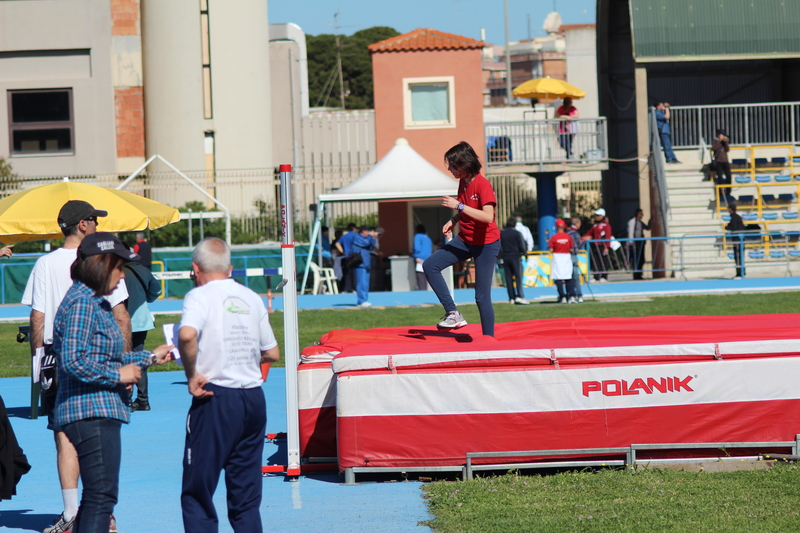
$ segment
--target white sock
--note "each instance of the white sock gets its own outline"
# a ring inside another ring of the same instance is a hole
[[[76,516],[79,507],[78,488],[72,489],[62,489],[62,497],[64,505],[64,511],[63,513],[65,520],[69,521]]]

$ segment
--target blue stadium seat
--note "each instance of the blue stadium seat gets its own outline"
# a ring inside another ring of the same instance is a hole
[[[738,183],[743,184],[747,183],[751,183],[751,177],[748,175],[738,175],[734,178],[737,184]]]
[[[800,257],[800,250],[790,250],[788,254],[792,257]]]
[[[753,204],[754,200],[754,196],[752,195],[740,195],[738,200],[739,204]]]
[[[762,214],[762,218],[765,220],[777,220],[778,218],[778,213],[776,212],[768,212]]]
[[[796,194],[794,193],[783,193],[778,195],[778,200],[781,202],[791,202],[795,200],[796,198]]]
[[[746,221],[753,221],[758,220],[758,214],[756,213],[743,213],[741,216],[742,219]]]
[[[796,212],[786,212],[782,213],[783,218],[787,220],[794,220],[800,218],[800,215]]]
[[[770,194],[766,194],[762,195],[762,202],[765,203],[774,203],[776,199],[774,195]]]
[[[776,182],[780,182],[781,183],[786,182],[790,182],[791,180],[791,175],[776,175],[774,178]]]
[[[772,176],[768,175],[757,175],[755,179],[756,179],[756,182],[761,183],[766,183],[771,181],[772,180]]]
[[[765,258],[765,254],[763,251],[757,250],[752,250],[748,252],[748,256],[753,259],[760,259]]]
[[[730,259],[734,259],[735,257],[733,252],[728,252],[728,256]]]
[[[731,161],[731,165],[738,166],[746,166],[749,164],[748,163],[747,159],[732,159]],[[800,157],[797,158],[800,160]]]
[[[721,217],[723,221],[729,222],[731,219],[731,218],[730,214],[722,214]]]
[[[786,231],[785,234],[788,238],[792,239],[793,237],[796,241],[800,236],[800,231]]]
[[[770,253],[770,257],[773,258],[782,258],[786,257],[786,252],[782,250],[771,250]]]
[[[755,165],[756,167],[763,166],[769,166],[769,160],[766,158],[755,158]]]
[[[788,162],[788,158],[786,157],[773,157],[771,160],[772,165],[775,166],[785,166]]]

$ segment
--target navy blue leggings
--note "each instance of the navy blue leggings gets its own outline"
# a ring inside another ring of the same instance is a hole
[[[457,263],[473,258],[475,265],[475,297],[481,320],[483,335],[494,336],[494,314],[491,298],[491,285],[497,258],[500,248],[500,240],[484,245],[468,245],[457,236],[423,262],[423,269],[429,284],[448,313],[458,310],[440,271]]]

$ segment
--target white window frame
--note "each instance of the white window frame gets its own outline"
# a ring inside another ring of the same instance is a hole
[[[454,76],[439,76],[437,77],[403,78],[403,97],[405,129],[426,129],[449,128],[456,128],[455,81]],[[448,86],[448,96],[449,120],[437,121],[412,121],[412,114],[411,86],[417,85],[436,84],[441,84],[445,82]]]

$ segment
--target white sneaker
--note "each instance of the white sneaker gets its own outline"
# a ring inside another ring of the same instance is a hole
[[[514,304],[516,303],[515,299],[511,299],[510,301],[509,299],[509,303],[513,305]]]
[[[567,304],[569,303],[569,299],[565,297],[566,298],[560,299],[559,298],[559,303],[562,304]]]
[[[602,278],[598,281],[601,283],[606,283],[609,281],[605,278]]]
[[[578,302],[577,301],[575,297],[571,297],[568,299],[568,303],[570,304],[574,304]]]
[[[454,329],[462,327],[467,325],[467,322],[459,311],[451,311],[445,315],[441,321],[436,326],[441,329]]]
[[[56,520],[53,526],[45,528],[42,533],[68,533],[72,531],[75,520],[75,517],[68,521],[64,517],[63,512]]]
[[[358,303],[358,307],[363,308],[368,308],[372,306],[372,305],[370,302],[366,301],[359,304]]]
[[[530,302],[521,297],[517,297],[513,302],[519,305],[529,305]]]
[[[583,296],[578,296],[577,299],[577,303],[583,303],[584,301],[582,297]]]

